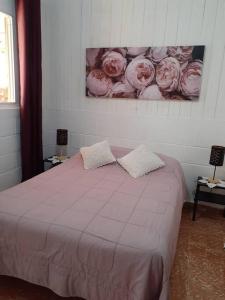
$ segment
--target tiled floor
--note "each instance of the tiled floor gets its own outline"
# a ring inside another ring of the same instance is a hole
[[[197,217],[195,222],[191,222],[191,208],[190,206],[183,209],[182,219],[174,267],[171,278],[171,299],[174,300],[225,300],[225,249],[223,249],[223,245],[225,242],[225,218],[222,217],[222,211],[212,208],[201,206],[199,206]]]
[[[191,222],[191,206],[186,206],[183,211],[181,226],[174,267],[171,278],[171,300],[225,300],[225,250],[222,248],[225,241],[225,218],[221,217],[222,212],[211,208],[199,207],[197,218],[195,222]],[[15,279],[0,276],[0,300],[49,300],[76,299],[74,298],[62,298],[56,295],[48,289],[43,288]]]

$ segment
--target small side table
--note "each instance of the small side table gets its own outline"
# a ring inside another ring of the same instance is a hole
[[[200,201],[209,202],[222,205],[225,205],[225,187],[217,186],[216,186],[213,188],[209,188],[207,184],[199,181],[200,180],[203,178],[199,176],[197,180],[197,185],[195,194],[193,211],[192,220],[195,221],[196,213],[199,200]],[[225,209],[223,215],[225,218]]]
[[[50,168],[54,167],[64,162],[62,161],[59,160],[59,158],[58,160],[56,156],[52,156],[44,159],[44,163],[48,163],[50,164]]]

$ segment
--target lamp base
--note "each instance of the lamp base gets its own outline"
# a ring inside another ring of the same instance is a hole
[[[210,183],[216,184],[220,183],[220,180],[215,178],[208,178],[207,182],[208,181]]]
[[[60,156],[61,160],[63,159],[62,156],[63,158],[64,156],[64,160],[67,156],[67,145],[56,145],[56,155],[58,158],[58,160]]]
[[[58,155],[58,159],[61,161],[65,160],[66,158],[67,160],[67,156],[63,155],[59,156]]]

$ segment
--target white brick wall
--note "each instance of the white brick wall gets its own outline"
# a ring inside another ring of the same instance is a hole
[[[19,110],[15,108],[13,109],[5,109],[7,108],[1,109],[0,107],[0,191],[16,184],[20,181],[21,177],[20,149],[20,137]]]

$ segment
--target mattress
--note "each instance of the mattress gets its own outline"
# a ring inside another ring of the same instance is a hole
[[[88,300],[163,300],[168,299],[169,278],[175,254],[182,208],[186,190],[181,167],[175,159],[163,155],[159,155],[165,162],[166,166],[137,179],[132,178],[119,165],[115,163],[92,170],[84,170],[81,155],[77,154],[62,164],[27,181],[0,193],[0,275],[13,276],[49,288],[61,296],[78,296]],[[119,158],[130,151],[126,149],[114,148],[112,153]]]

